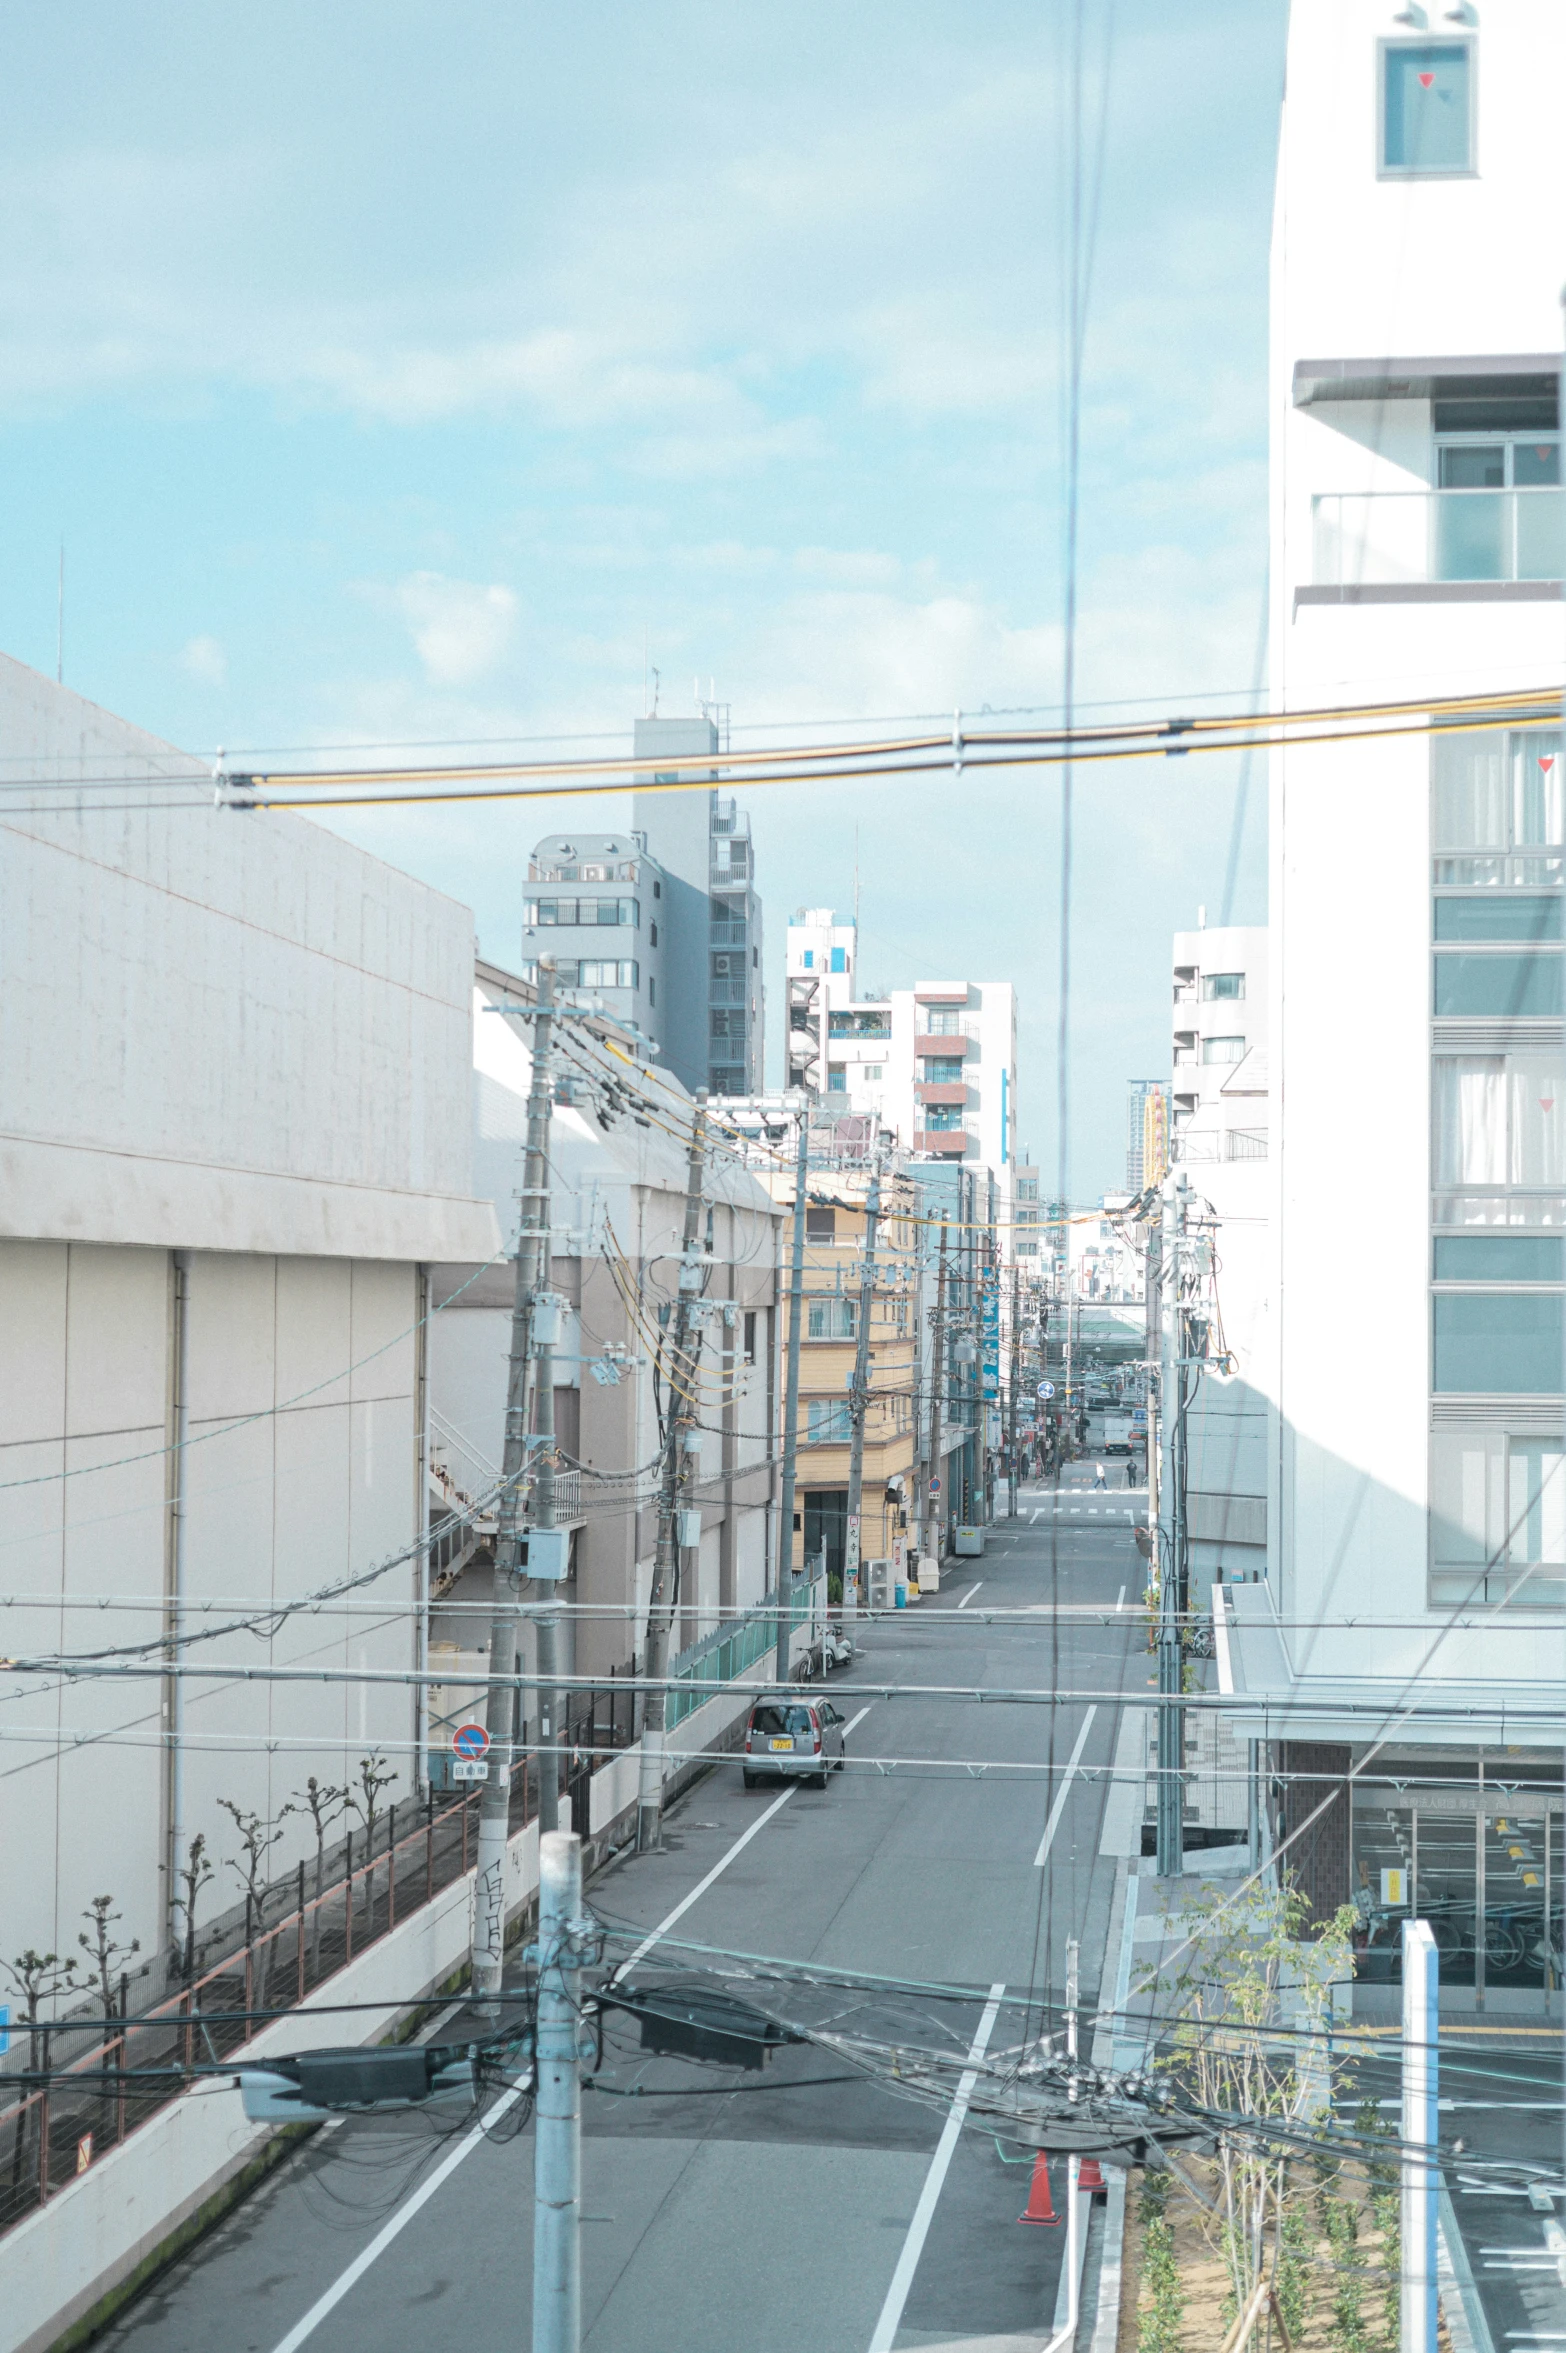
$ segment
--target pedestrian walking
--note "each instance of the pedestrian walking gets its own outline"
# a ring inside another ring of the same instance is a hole
[[[1104,1461],[1100,1460],[1095,1463],[1095,1472],[1093,1484],[1095,1491],[1107,1488],[1107,1476]]]

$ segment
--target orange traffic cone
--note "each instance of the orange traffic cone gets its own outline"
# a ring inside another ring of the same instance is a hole
[[[1053,2209],[1050,2192],[1047,2152],[1041,2150],[1036,2156],[1027,2207],[1024,2213],[1018,2220],[1023,2223],[1054,2225],[1059,2219]]]
[[[1107,2187],[1099,2161],[1091,2157],[1081,2159],[1078,2178],[1078,2187],[1080,2192],[1092,2192],[1105,2191]]]

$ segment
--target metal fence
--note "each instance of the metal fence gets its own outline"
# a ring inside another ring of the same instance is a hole
[[[348,1835],[334,1877],[301,1860],[293,1880],[265,1891],[260,1929],[152,2008],[130,2016],[128,1978],[118,1981],[115,2021],[22,2023],[11,2032],[26,2043],[27,2073],[50,2078],[0,2107],[0,2232],[14,2226],[188,2088],[195,2068],[227,2060],[277,2015],[289,2011],[417,1909],[467,1874],[475,1851],[479,1793],[388,1806],[371,1850]],[[633,1666],[627,1663],[600,1686],[572,1690],[565,1703],[559,1763],[576,1822],[590,1822],[590,1776],[633,1743],[641,1727]],[[672,1662],[666,1721],[671,1728],[774,1648],[778,1621],[775,1601],[726,1630],[721,1628]],[[537,1818],[539,1800],[539,1759],[530,1754],[514,1766],[509,1821],[513,1833]],[[821,1588],[800,1583],[788,1604],[791,1624],[811,1612]]]

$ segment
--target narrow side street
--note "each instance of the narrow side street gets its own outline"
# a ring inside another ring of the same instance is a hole
[[[998,2353],[1037,2347],[1054,2311],[1064,2231],[1020,2226],[1030,2167],[977,2133],[960,2138],[921,2234],[911,2235],[944,2121],[941,2113],[863,2082],[822,2082],[842,2069],[811,2046],[783,2049],[764,2072],[744,2078],[662,2057],[615,2074],[645,2087],[636,2099],[586,2095],[584,2153],[584,2343],[596,2353],[730,2353],[738,2345],[809,2341],[837,2353],[963,2344]],[[949,1769],[959,1761],[1038,1761],[1049,1752],[1050,1712],[1040,1708],[846,1697],[850,1756],[944,1760],[948,1769],[848,1770],[820,1791],[744,1791],[737,1763],[719,1765],[672,1810],[664,1853],[619,1861],[591,1883],[590,1904],[607,1923],[651,1932],[711,1873],[713,1880],[640,1969],[690,1966],[673,1939],[912,1980],[1058,1989],[1067,1934],[1081,1937],[1084,2007],[1096,1996],[1115,1874],[1098,1841],[1119,1710],[1064,1704],[1054,1718],[1057,1810],[1043,1777],[991,1778]],[[428,2126],[389,2119],[320,2131],[246,2205],[152,2287],[102,2342],[128,2353],[204,2353],[217,2342],[253,2353],[374,2353],[389,2343],[461,2341],[473,2353],[512,2353],[525,2336],[531,2285],[531,2140],[434,2143]],[[1132,1494],[1065,1496],[1025,1488],[1018,1522],[997,1524],[983,1558],[948,1576],[940,1597],[868,1628],[859,1665],[865,1679],[1116,1689],[1145,1676]],[[1056,1578],[1061,1600],[1124,1606],[1108,1626],[1061,1619],[1057,1653],[1048,1605]],[[945,2006],[954,2045],[966,2048],[980,2025],[983,2000]],[[1038,1619],[988,1626],[984,1606],[1039,1608]],[[358,2264],[358,2275],[312,2325],[309,2317]],[[885,2310],[894,2277],[907,2286],[900,2310]],[[413,2214],[407,2209],[438,2169],[445,2175]],[[1046,1868],[1035,1861],[1054,1815]]]

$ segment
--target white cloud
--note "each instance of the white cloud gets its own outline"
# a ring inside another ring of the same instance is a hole
[[[396,589],[396,601],[412,635],[415,649],[429,679],[436,684],[467,684],[491,671],[506,650],[516,617],[517,600],[513,591],[502,585],[482,585],[423,571],[408,575]]]
[[[227,655],[221,643],[214,636],[202,634],[191,637],[180,651],[180,665],[189,675],[206,684],[223,685],[227,677]]]

